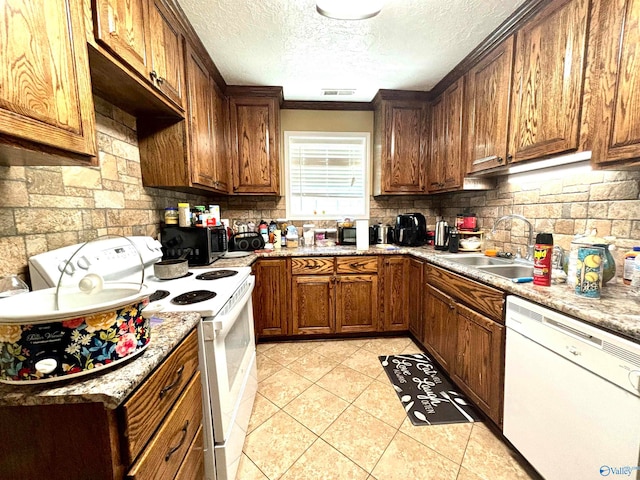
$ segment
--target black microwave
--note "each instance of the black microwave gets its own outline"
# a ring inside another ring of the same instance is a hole
[[[356,245],[356,227],[338,227],[338,245]]]
[[[189,252],[187,256],[189,266],[198,266],[209,265],[227,251],[228,247],[227,229],[223,226],[207,227],[178,227],[168,226],[161,229],[161,239],[163,259],[174,259],[178,258],[189,248]]]

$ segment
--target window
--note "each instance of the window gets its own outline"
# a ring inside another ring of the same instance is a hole
[[[316,219],[361,218],[369,218],[369,188],[370,136],[369,132],[285,132],[285,161],[287,218],[294,220]]]

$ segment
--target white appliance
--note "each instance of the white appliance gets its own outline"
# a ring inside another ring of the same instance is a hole
[[[640,345],[515,296],[508,296],[506,314],[506,341],[504,409],[504,435],[546,480],[621,478],[640,479]]]
[[[249,267],[229,268],[191,268],[187,276],[171,280],[160,280],[153,275],[153,265],[162,257],[161,244],[150,237],[115,237],[88,244],[80,258],[72,257],[81,245],[65,247],[31,257],[28,262],[34,290],[57,285],[62,271],[79,269],[96,272],[105,278],[122,280],[141,281],[140,263],[144,264],[144,282],[152,292],[148,309],[156,309],[160,312],[197,312],[203,317],[199,327],[199,355],[203,392],[203,429],[205,440],[205,475],[208,480],[234,480],[242,453],[242,449],[257,389],[257,378],[254,327],[251,297],[255,282]]]

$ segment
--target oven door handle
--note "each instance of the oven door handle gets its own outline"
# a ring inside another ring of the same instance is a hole
[[[213,329],[216,336],[226,336],[226,335],[233,325],[243,309],[245,308],[247,303],[249,303],[249,308],[252,308],[251,297],[255,283],[255,276],[252,275],[248,277],[247,283],[250,283],[250,287],[246,289],[242,296],[230,310],[222,314],[216,316],[213,320]]]

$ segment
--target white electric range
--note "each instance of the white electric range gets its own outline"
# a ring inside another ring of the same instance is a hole
[[[227,268],[212,268],[202,267],[190,269],[186,276],[170,280],[162,280],[154,276],[153,265],[162,258],[161,244],[150,237],[111,237],[82,244],[65,247],[31,257],[29,261],[33,289],[55,287],[64,271],[70,277],[98,274],[105,281],[143,282],[150,291],[150,302],[146,310],[161,318],[163,312],[197,312],[203,317],[199,327],[199,357],[203,390],[203,429],[205,440],[205,475],[208,480],[231,480],[235,478],[257,389],[257,377],[252,303],[251,299],[255,281],[249,267]]]

